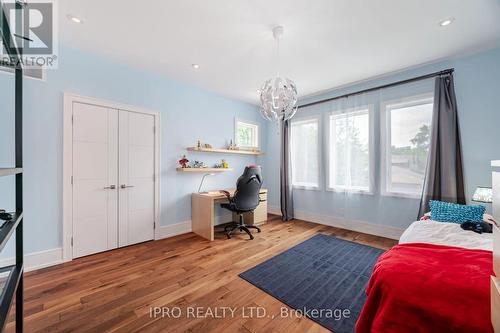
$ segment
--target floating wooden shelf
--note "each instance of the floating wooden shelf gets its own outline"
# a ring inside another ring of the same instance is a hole
[[[21,168],[0,168],[0,176],[5,176],[18,174],[23,172],[23,169]]]
[[[232,169],[228,168],[179,168],[181,167],[177,168],[177,171],[182,172],[197,172],[210,173],[221,172],[232,171]]]
[[[263,153],[259,151],[239,150],[220,149],[208,148],[188,147],[187,149],[188,151],[199,152],[215,153],[230,154],[252,155],[256,156],[260,155],[264,154]]]

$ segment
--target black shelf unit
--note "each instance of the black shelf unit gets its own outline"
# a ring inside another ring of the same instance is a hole
[[[0,31],[3,44],[5,51],[9,55],[10,63],[3,61],[0,65],[9,67],[14,69],[15,81],[15,164],[12,168],[0,168],[0,177],[9,176],[15,177],[15,213],[13,213],[13,219],[4,223],[0,228],[0,251],[3,251],[5,245],[15,232],[15,246],[16,256],[14,265],[0,268],[0,276],[5,277],[0,283],[0,331],[4,331],[8,318],[8,314],[15,296],[15,316],[16,332],[19,333],[23,332],[23,273],[24,269],[23,256],[23,163],[22,154],[23,144],[22,140],[23,136],[22,129],[22,106],[23,73],[21,62],[21,50],[12,43],[12,36],[3,1],[0,0]],[[22,22],[21,17],[23,9],[22,2],[16,1],[16,22]]]

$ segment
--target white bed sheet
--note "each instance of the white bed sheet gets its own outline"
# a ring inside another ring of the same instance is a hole
[[[452,223],[439,222],[431,220],[413,222],[403,233],[399,241],[399,244],[410,243],[426,243],[451,246],[460,247],[471,249],[479,249],[492,251],[493,247],[493,238],[491,233],[486,233],[480,234],[470,231],[463,230],[460,226],[460,224]]]

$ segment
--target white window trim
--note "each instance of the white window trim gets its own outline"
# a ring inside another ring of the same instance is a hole
[[[325,185],[326,191],[335,192],[346,192],[351,193],[373,195],[375,186],[374,181],[375,156],[374,143],[375,136],[374,125],[374,108],[373,104],[369,104],[362,106],[336,110],[327,113],[327,121],[325,121],[325,130],[327,134],[326,139],[326,169]],[[342,113],[351,113],[368,109],[369,123],[369,185],[368,189],[364,188],[356,187],[338,186],[330,187],[330,145],[329,147],[330,139],[330,116]]]
[[[290,132],[292,128],[292,124],[296,123],[305,122],[309,122],[313,120],[316,120],[318,124],[318,177],[316,186],[310,185],[294,185],[292,180],[292,189],[303,190],[322,191],[321,183],[322,167],[321,161],[322,151],[322,124],[322,114],[317,115],[310,116],[304,117],[294,117],[290,122]]]
[[[259,123],[254,121],[251,121],[240,118],[235,117],[234,124],[234,144],[236,144],[240,149],[245,150],[251,150],[255,149],[260,150],[261,148],[261,128]],[[257,126],[257,146],[241,146],[238,141],[237,128],[238,130],[238,122],[250,124],[256,126]]]
[[[387,144],[391,141],[390,121],[391,121],[390,113],[387,109],[387,106],[391,105],[391,110],[402,106],[409,107],[433,102],[434,98],[433,93],[426,93],[397,99],[387,100],[380,103],[381,151],[381,167],[380,171],[381,183],[381,196],[416,199],[421,199],[421,193],[415,193],[395,191],[388,191],[388,183],[391,178],[391,171],[388,160],[389,156],[391,156],[390,151],[390,145]]]

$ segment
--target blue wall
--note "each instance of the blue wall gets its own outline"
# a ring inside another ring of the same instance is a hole
[[[262,123],[262,147],[266,155],[256,161],[264,166],[265,185],[269,190],[269,205],[279,208],[279,139],[277,127],[262,121],[255,106],[232,100],[156,74],[142,71],[63,46],[60,51],[60,68],[48,72],[46,81],[25,79],[25,118],[24,122],[25,138],[25,249],[28,253],[61,247],[62,241],[62,129],[63,92],[69,92],[144,107],[161,112],[161,225],[169,225],[190,220],[190,194],[197,189],[201,175],[178,174],[175,170],[176,162],[185,151],[185,147],[192,145],[199,139],[216,147],[225,145],[227,140],[233,137],[234,116]],[[491,183],[489,162],[500,157],[500,134],[498,127],[500,120],[500,48],[485,52],[432,64],[375,80],[328,92],[308,100],[317,100],[451,67],[455,68],[455,80],[461,126],[467,195],[470,199],[476,185],[487,185]],[[11,165],[13,160],[13,76],[0,73],[0,95],[1,99],[0,122],[3,131],[0,141],[0,167]],[[244,165],[255,162],[255,158],[242,156],[224,156],[235,170],[207,178],[205,189],[232,187]],[[414,219],[414,204],[399,198],[393,205],[381,208],[397,212],[388,219],[371,220],[370,216],[357,216],[373,223],[404,227]],[[313,214],[331,215],[331,198],[322,191],[316,199],[297,189],[296,202],[298,209]],[[0,207],[13,208],[13,180],[2,176],[0,180]],[[200,159],[212,164],[223,156],[187,154],[190,159]],[[357,201],[358,209],[368,212],[380,209],[376,201],[367,206],[361,201]],[[5,250],[3,256],[13,253]],[[11,191],[4,191],[4,187],[10,187]]]
[[[182,174],[175,171],[177,162],[184,153],[191,160],[197,159],[212,164],[225,157],[234,171],[206,178],[204,190],[234,187],[235,182],[246,164],[261,162],[254,157],[241,155],[187,154],[186,147],[195,145],[197,140],[210,143],[215,147],[223,147],[234,135],[234,117],[255,121],[263,124],[262,146],[266,146],[266,125],[261,119],[256,106],[233,100],[208,92],[196,87],[90,55],[71,48],[64,47],[60,49],[58,70],[48,70],[46,81],[24,79],[24,115],[25,215],[25,252],[29,253],[62,247],[62,195],[63,93],[68,92],[146,108],[161,112],[161,222],[163,226],[191,220],[191,193],[197,191],[202,174]],[[13,76],[0,73],[2,105],[0,112],[0,123],[5,131],[0,142],[0,167],[11,166],[14,157],[13,126]],[[12,191],[0,191],[0,206],[13,210],[13,180],[2,176],[0,180],[0,187],[9,186]]]
[[[498,127],[500,123],[500,48],[428,65],[354,85],[334,90],[300,101],[303,104],[308,102],[342,95],[348,93],[449,68],[455,68],[455,86],[458,103],[462,141],[466,190],[466,195],[469,199],[477,185],[491,185],[490,161],[500,158],[500,131]],[[380,196],[351,195],[347,200],[343,197],[323,190],[311,191],[296,189],[294,193],[296,211],[306,214],[334,218],[346,216],[345,209],[353,212],[351,218],[375,224],[404,228],[416,219],[418,201],[413,199],[395,198],[391,200],[381,200]],[[266,167],[267,186],[270,190],[268,205],[279,208],[279,169]],[[269,125],[266,166],[279,165],[279,142],[276,130]],[[323,113],[327,111],[313,108],[306,111],[299,111],[296,117],[313,113]],[[412,84],[407,89],[415,89]]]

